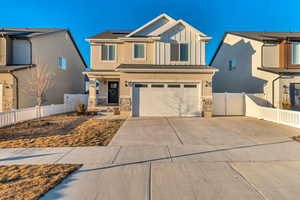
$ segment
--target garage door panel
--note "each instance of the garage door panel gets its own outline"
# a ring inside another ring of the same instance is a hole
[[[139,88],[133,87],[133,115],[136,116],[201,116],[200,93],[199,88]]]

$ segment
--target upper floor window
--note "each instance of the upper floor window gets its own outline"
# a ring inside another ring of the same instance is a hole
[[[101,59],[105,61],[111,61],[115,60],[115,45],[111,44],[105,44],[101,45]]]
[[[291,59],[292,64],[300,64],[300,43],[298,42],[292,42],[291,47],[292,45],[291,50],[292,48],[292,55],[291,57],[292,61]]]
[[[184,43],[176,44],[178,43],[171,43],[171,61],[188,61],[188,44]]]
[[[137,59],[144,59],[145,57],[145,45],[143,44],[134,44],[134,51],[133,49],[134,53],[133,51],[134,57],[132,58]]]
[[[63,57],[59,57],[59,66],[62,70],[66,70],[67,68],[67,59]]]
[[[236,59],[231,59],[230,61],[229,59],[228,68],[229,66],[229,71],[235,70],[236,69],[236,65],[237,65]]]

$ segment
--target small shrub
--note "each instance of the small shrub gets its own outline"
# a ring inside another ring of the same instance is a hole
[[[291,110],[292,108],[291,104],[287,103],[282,103],[282,108],[287,110]]]
[[[85,110],[85,105],[83,104],[78,104],[77,107],[77,114],[83,115],[84,113],[85,115],[86,108]]]
[[[113,111],[114,115],[120,115],[120,109],[118,108],[113,108]]]

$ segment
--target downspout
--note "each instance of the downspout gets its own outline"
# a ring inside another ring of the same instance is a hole
[[[272,80],[272,107],[274,108],[275,107],[274,104],[275,99],[274,90],[275,92],[274,85],[275,81],[276,81],[282,77],[279,73],[279,76]]]
[[[16,81],[16,109],[20,108],[19,107],[19,89],[18,78],[12,73],[14,72],[10,72],[10,73],[14,78]]]

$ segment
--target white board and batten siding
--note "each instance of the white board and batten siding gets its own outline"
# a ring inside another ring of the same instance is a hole
[[[173,65],[171,64],[178,65],[205,65],[205,42],[200,40],[199,39],[199,34],[191,28],[182,25],[178,25],[173,28],[162,34],[160,41],[155,42],[155,64],[160,65]],[[177,62],[171,61],[170,57],[171,57],[170,53],[171,51],[170,49],[171,43],[188,43],[188,61],[183,62],[181,61]]]

